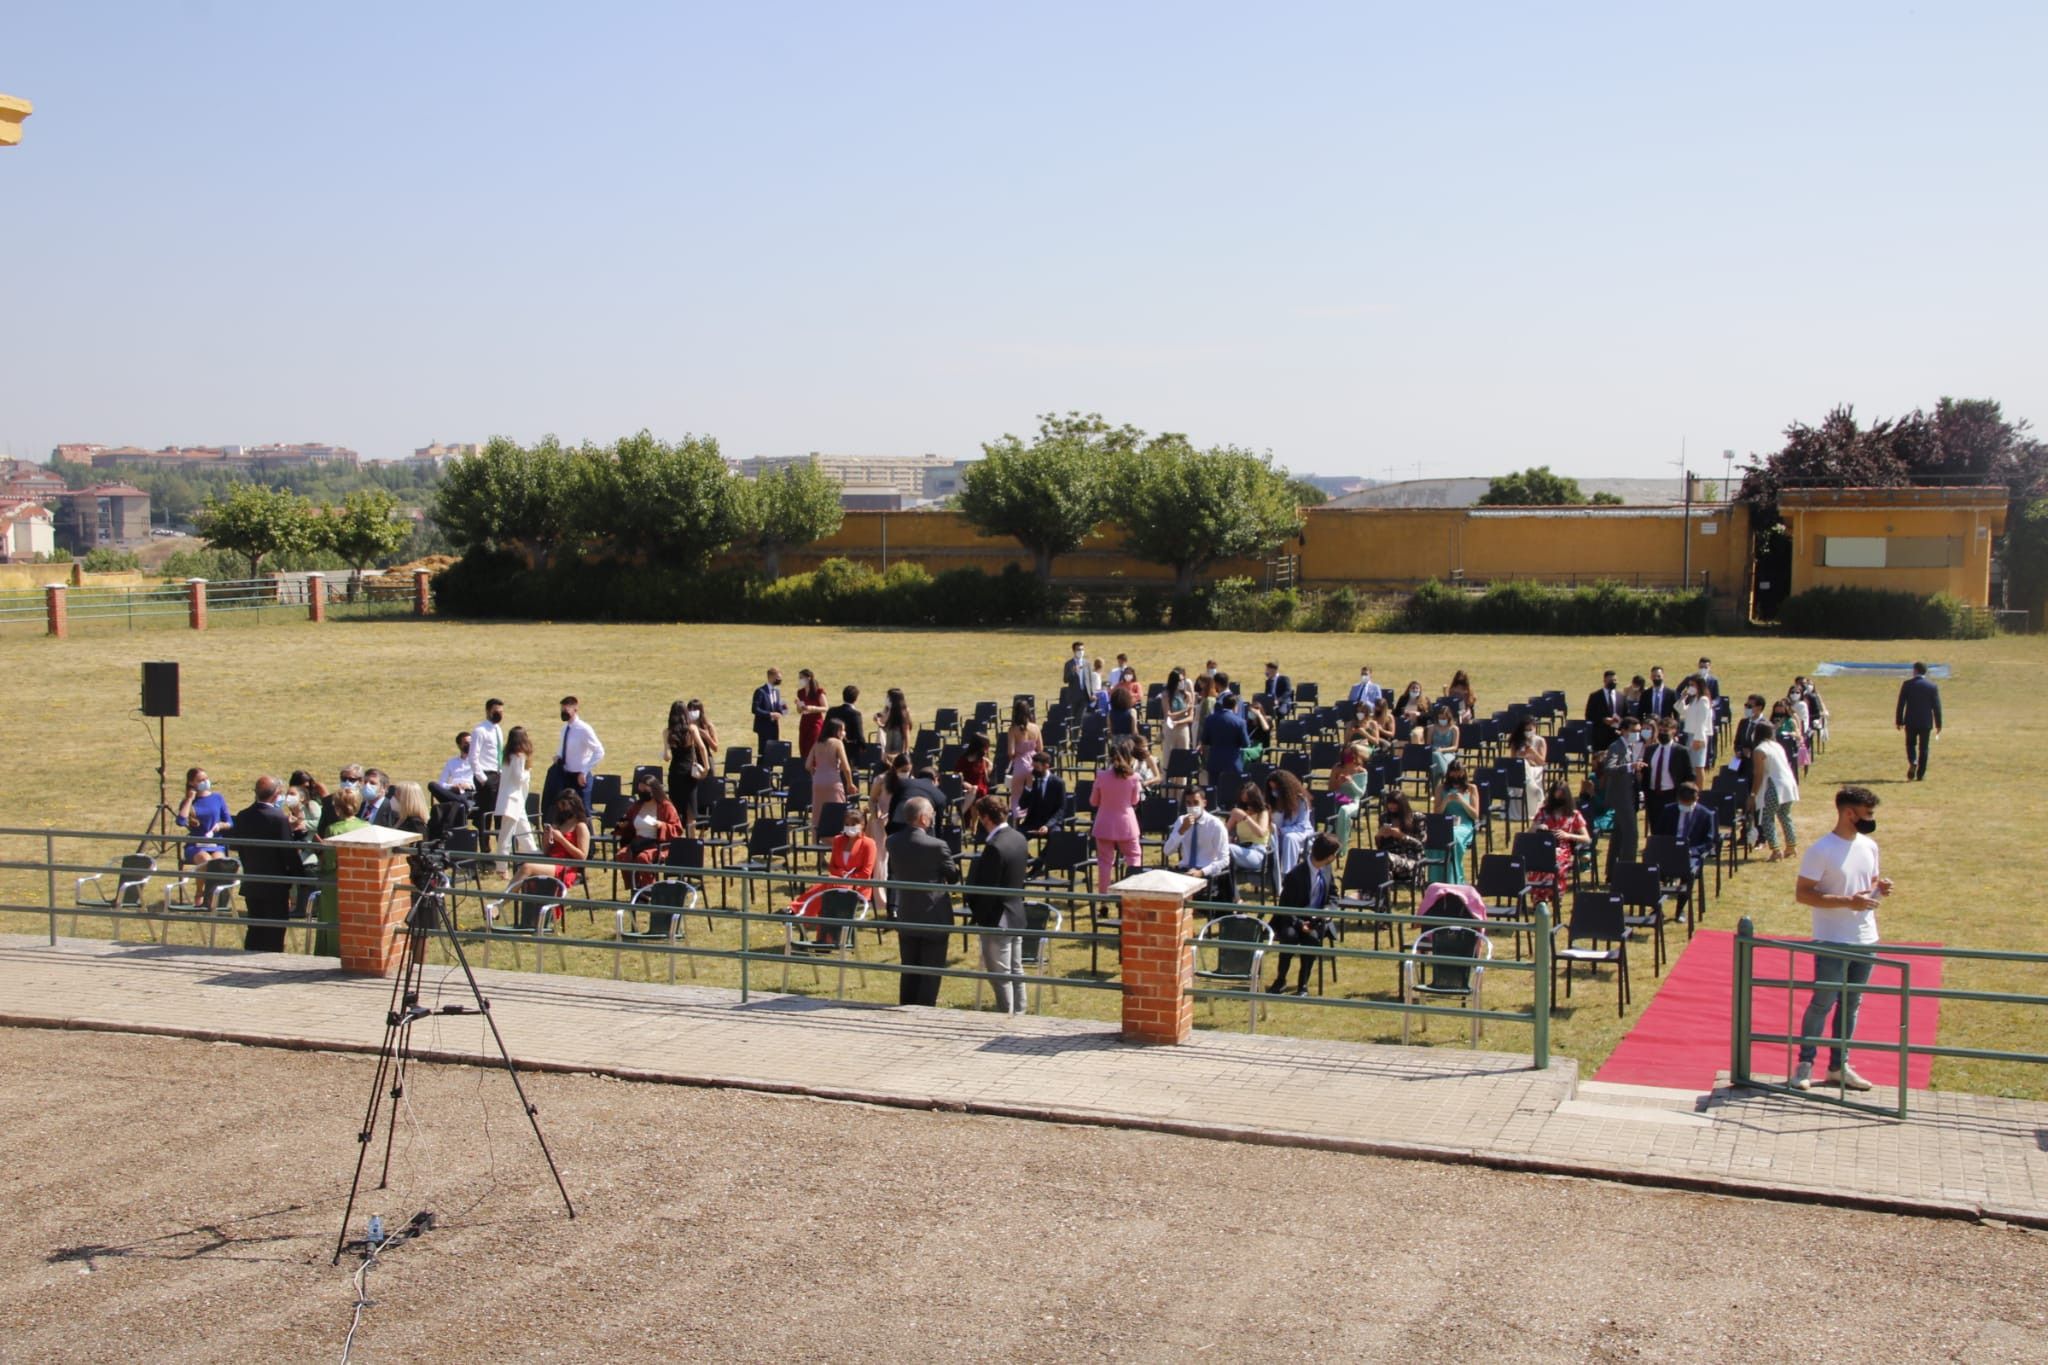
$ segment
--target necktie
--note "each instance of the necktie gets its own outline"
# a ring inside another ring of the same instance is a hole
[[[1615,694],[1611,689],[1606,692],[1606,706],[1611,716],[1617,713]]]
[[[567,764],[567,747],[572,726],[565,724],[562,736],[560,751],[558,758],[566,770]]]

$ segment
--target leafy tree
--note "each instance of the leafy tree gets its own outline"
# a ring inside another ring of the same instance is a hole
[[[808,462],[800,462],[777,472],[765,473],[752,482],[739,481],[734,490],[740,501],[745,531],[742,538],[761,555],[764,568],[771,578],[779,578],[781,550],[808,544],[833,534],[843,522],[839,484]]]
[[[1589,505],[1623,505],[1624,501],[1619,495],[1609,492],[1601,491],[1593,493],[1587,501]]]
[[[1298,506],[1305,507],[1319,506],[1329,501],[1329,494],[1323,488],[1303,476],[1290,479],[1292,494]]]
[[[1173,568],[1177,598],[1193,593],[1199,572],[1222,559],[1264,556],[1301,529],[1302,521],[1289,474],[1273,466],[1270,457],[1227,446],[1198,451],[1181,434],[1165,433],[1118,460],[1108,500],[1110,518],[1122,529],[1128,549],[1140,558]]]
[[[1903,417],[1861,425],[1850,405],[1837,406],[1817,427],[1795,422],[1786,428],[1784,446],[1760,460],[1752,456],[1740,494],[1764,513],[1760,520],[1774,520],[1780,492],[1787,487],[1822,486],[1891,487],[1920,483],[2003,484],[2014,499],[2025,499],[2048,491],[2048,446],[2028,435],[2028,423],[2008,421],[1996,400],[1941,398],[1931,416],[1917,409]]]
[[[307,498],[285,490],[244,482],[231,488],[224,497],[210,498],[198,511],[199,530],[211,548],[235,552],[247,559],[250,579],[260,576],[263,560],[277,554],[302,553],[317,547],[321,538],[312,506]]]
[[[1050,582],[1054,557],[1077,550],[1094,532],[1106,511],[1105,482],[1114,463],[1136,450],[1144,435],[1129,425],[1112,427],[1097,413],[1041,414],[1038,436],[1028,445],[1013,434],[983,445],[984,459],[966,467],[958,500],[959,510],[983,534],[1015,538],[1032,553],[1035,573],[1042,582]]]
[[[581,523],[589,539],[607,539],[621,552],[698,569],[747,530],[747,510],[741,482],[728,471],[714,438],[687,436],[677,444],[662,442],[645,430],[619,441],[609,452],[587,448],[575,481]]]
[[[1547,465],[1532,467],[1521,472],[1490,479],[1488,489],[1477,499],[1478,505],[1535,506],[1574,505],[1587,503],[1587,499],[1575,479],[1553,473]]]
[[[321,543],[346,562],[359,576],[370,562],[390,556],[408,539],[411,531],[410,521],[395,520],[399,502],[390,492],[380,489],[364,489],[347,495],[341,505],[324,507],[319,526]]]
[[[529,449],[507,438],[494,436],[479,453],[450,463],[435,497],[432,516],[453,544],[462,548],[483,547],[524,551],[544,568],[551,553],[574,532],[583,470],[575,452],[566,451],[551,434]]]

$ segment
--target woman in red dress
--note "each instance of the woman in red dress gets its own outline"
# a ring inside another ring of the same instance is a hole
[[[875,879],[878,853],[877,843],[866,832],[865,819],[857,803],[848,802],[843,830],[832,839],[828,856],[828,878],[863,881]],[[823,893],[838,889],[852,890],[866,902],[872,899],[873,887],[847,887],[840,881],[826,880],[809,888],[791,904],[789,913],[812,916],[818,915]]]
[[[798,755],[800,759],[806,757],[820,736],[827,713],[826,692],[809,668],[799,670],[799,684],[796,694],[799,714]]]

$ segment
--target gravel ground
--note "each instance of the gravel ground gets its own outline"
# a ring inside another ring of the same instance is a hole
[[[513,1359],[1427,1358],[1431,1359],[1748,1358],[2040,1360],[2048,1357],[2048,1238],[2029,1232],[1286,1149],[560,1076],[529,1081],[581,1215],[566,1222],[501,1073],[441,1066],[417,1072],[398,1136],[392,1188],[360,1206],[394,1224],[432,1208],[442,1225],[379,1258],[354,1358]],[[338,1354],[351,1320],[353,1258],[328,1266],[371,1072],[369,1059],[125,1036],[0,1029],[0,1210],[0,1359],[306,1359]]]

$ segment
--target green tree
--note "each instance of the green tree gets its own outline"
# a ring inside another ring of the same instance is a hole
[[[1542,506],[1585,504],[1587,499],[1576,480],[1553,473],[1548,466],[1536,466],[1514,474],[1493,477],[1486,492],[1477,499],[1479,505]]]
[[[582,526],[591,539],[608,539],[621,552],[688,568],[699,568],[746,532],[748,508],[742,482],[728,472],[715,438],[688,436],[676,444],[660,441],[644,430],[620,441],[608,452],[591,450],[577,480]]]
[[[1602,491],[1592,494],[1588,500],[1589,505],[1623,505],[1624,501],[1619,495],[1609,492]]]
[[[1271,458],[1229,446],[1197,451],[1181,434],[1166,433],[1120,459],[1111,484],[1109,516],[1123,531],[1127,547],[1138,557],[1173,568],[1176,597],[1191,595],[1200,572],[1220,560],[1263,557],[1301,529],[1302,520],[1289,474],[1273,466]]]
[[[982,534],[1014,538],[1032,553],[1035,573],[1042,582],[1050,582],[1054,557],[1077,550],[1093,533],[1106,512],[1105,490],[1112,466],[1138,448],[1144,434],[1129,425],[1113,427],[1098,414],[1042,414],[1037,437],[1028,445],[1013,434],[983,445],[984,459],[966,467],[958,500],[959,510]]]
[[[808,462],[800,462],[777,472],[765,473],[751,483],[740,481],[737,487],[745,530],[741,538],[761,556],[766,573],[772,578],[780,578],[780,553],[785,549],[812,543],[836,532],[843,521],[839,484]]]
[[[484,547],[527,552],[543,568],[556,548],[572,535],[580,508],[579,486],[584,477],[578,452],[566,451],[551,434],[530,449],[504,437],[493,437],[479,453],[450,463],[435,496],[432,516],[455,547]]]
[[[339,506],[324,506],[319,525],[321,543],[351,566],[359,577],[368,563],[392,555],[411,535],[411,522],[394,519],[399,506],[395,495],[382,489],[364,489],[348,494]]]
[[[231,488],[225,496],[209,499],[198,511],[197,520],[201,534],[212,548],[230,551],[247,558],[251,579],[260,576],[263,561],[270,556],[305,552],[318,547],[320,536],[312,504],[304,496],[258,484],[240,483]]]

